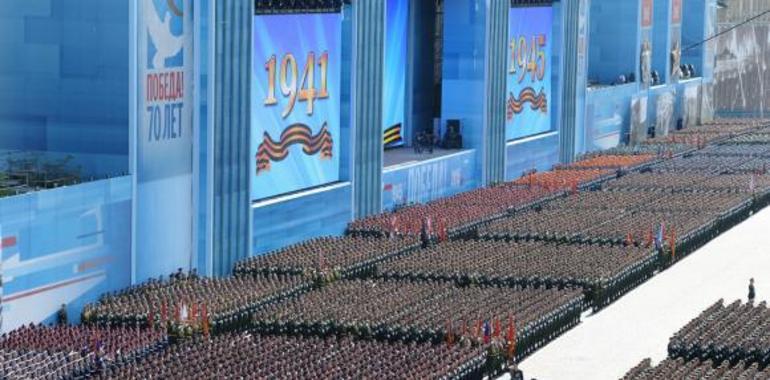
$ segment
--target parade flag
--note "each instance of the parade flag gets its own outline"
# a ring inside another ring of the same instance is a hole
[[[669,244],[670,244],[672,259],[675,258],[676,244],[676,234],[675,229],[672,228],[671,231]]]
[[[512,316],[509,315],[509,320],[507,337],[508,347],[508,359],[512,361],[515,353],[516,338],[516,334],[514,322]]]
[[[484,333],[483,340],[484,344],[489,344],[491,341],[491,327],[489,321],[485,320],[484,323],[483,330],[484,328]]]
[[[148,326],[150,329],[154,328],[154,314],[152,308],[153,307],[150,307],[147,317]]]
[[[628,246],[632,246],[634,243],[633,235],[630,231],[626,236],[626,245]]]
[[[665,234],[665,227],[663,222],[662,222],[658,224],[657,233],[655,237],[655,247],[658,251],[663,249],[663,245]]]
[[[474,337],[481,337],[482,331],[482,321],[479,319],[477,322],[476,327],[474,333]]]
[[[498,337],[501,336],[502,332],[502,329],[500,320],[496,318],[494,321],[494,325],[493,334],[494,337]]]
[[[161,310],[160,315],[161,323],[164,324],[166,323],[168,315],[167,306],[166,302],[161,305]]]
[[[645,245],[646,248],[648,248],[651,246],[652,246],[654,238],[652,229],[650,229],[647,233]]]
[[[207,336],[209,335],[209,322],[206,304],[205,303],[201,305],[201,310],[202,328],[204,335]]]

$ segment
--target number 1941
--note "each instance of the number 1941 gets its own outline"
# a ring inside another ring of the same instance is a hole
[[[264,106],[273,106],[279,104],[276,95],[276,80],[280,81],[281,94],[287,99],[287,103],[282,113],[282,117],[286,118],[292,113],[297,101],[306,103],[306,113],[312,116],[314,109],[314,100],[319,99],[325,99],[329,97],[327,83],[328,61],[328,52],[323,52],[318,59],[318,64],[320,71],[320,88],[316,89],[315,82],[316,54],[310,51],[307,56],[302,75],[298,82],[298,63],[293,54],[288,53],[283,56],[280,67],[280,76],[276,69],[277,57],[273,54],[264,65],[268,75],[268,90],[264,102]]]

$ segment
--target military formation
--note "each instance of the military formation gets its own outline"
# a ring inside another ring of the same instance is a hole
[[[627,373],[621,380],[652,380],[675,379],[720,380],[732,379],[761,380],[770,379],[770,368],[766,368],[762,369],[756,364],[751,365],[741,362],[731,365],[727,363],[717,366],[711,361],[702,361],[696,360],[687,362],[680,358],[678,359],[665,359],[656,366],[651,366],[651,359],[646,359]]]
[[[521,207],[534,203],[541,202],[555,195],[555,189],[547,189],[538,186],[526,187],[508,184],[478,189],[428,203],[403,207],[393,212],[376,215],[352,222],[349,226],[348,233],[355,235],[364,235],[383,236],[393,234],[405,234],[419,236],[423,230],[427,221],[430,225],[431,232],[438,234],[445,233],[449,235],[472,228],[479,223],[506,215],[509,209]]]
[[[681,357],[687,360],[695,358],[709,359],[717,363],[727,361],[733,364],[738,361],[743,361],[751,364],[756,362],[763,368],[770,364],[770,311],[764,301],[758,305],[746,304],[736,301],[729,305],[724,305],[723,299],[719,301],[692,320],[671,338],[668,348],[669,356],[674,357]]]
[[[621,380],[691,379],[770,379],[770,311],[764,302],[754,306],[752,302],[743,304],[739,300],[725,306],[724,300],[720,300],[690,321],[670,338],[668,349],[668,358],[654,367],[650,359],[646,359],[629,371]]]
[[[446,379],[480,378],[480,370],[485,361],[485,353],[482,347],[438,345],[394,342],[388,343],[356,340],[352,338],[286,337],[265,336],[248,333],[229,333],[212,338],[197,338],[171,347],[162,353],[125,366],[100,373],[94,378],[101,379],[308,379]]]
[[[764,193],[770,190],[770,177],[751,173],[723,174],[716,176],[706,172],[685,172],[687,173],[655,171],[651,171],[625,176],[605,184],[603,189],[613,191],[630,191],[635,192],[649,190],[690,193],[696,191],[729,191],[745,193]]]
[[[519,343],[519,350],[527,349],[530,343],[540,345],[556,336],[568,327],[578,323],[583,305],[583,296],[580,290],[483,286],[460,287],[444,282],[429,282],[405,280],[351,280],[336,283],[305,295],[279,304],[269,305],[255,313],[255,325],[258,330],[273,333],[296,335],[348,335],[392,341],[442,342],[448,335],[452,339],[484,340],[483,324],[492,325],[486,336],[500,336],[503,327],[514,324],[520,341],[528,337],[529,341]]]
[[[577,163],[546,172],[529,172],[514,181],[464,193],[422,205],[413,205],[350,223],[347,237],[314,239],[236,264],[234,276],[212,279],[179,270],[167,278],[153,279],[107,295],[82,310],[81,327],[60,326],[54,333],[38,326],[25,327],[0,339],[0,378],[49,378],[53,379],[106,378],[396,378],[473,379],[494,376],[579,323],[582,310],[603,307],[651,276],[655,270],[696,248],[768,203],[770,155],[765,156],[762,143],[734,144],[734,139],[770,132],[756,130],[759,120],[708,125],[675,134],[635,148],[619,148],[612,155],[594,154]],[[705,339],[702,343],[672,343],[672,351],[699,358],[714,350],[714,361],[728,357],[726,371],[737,370],[738,360],[750,366],[770,355],[740,340],[741,334],[758,335],[755,330],[735,329],[729,324],[713,330],[696,328],[681,336]],[[764,324],[759,311],[741,310],[751,318],[735,317],[739,323]],[[732,332],[729,349],[715,348],[718,330]],[[700,373],[696,363],[688,361],[686,372]],[[707,143],[724,142],[728,147],[711,148]],[[636,374],[657,370],[640,365]],[[716,316],[730,321],[734,313]]]
[[[626,170],[633,169],[652,162],[658,158],[652,154],[621,155],[601,154],[602,155],[588,156],[576,162],[557,167],[560,169],[603,169]]]
[[[606,169],[594,169],[590,168],[584,169],[577,167],[566,171],[566,169],[540,172],[531,172],[523,175],[518,179],[514,180],[511,184],[531,188],[542,188],[548,191],[571,191],[573,192],[582,187],[592,185],[617,176],[618,172],[618,168]]]
[[[265,275],[211,278],[188,275],[179,272],[167,280],[152,280],[118,293],[106,295],[96,304],[86,305],[83,310],[82,323],[106,326],[135,326],[150,327],[161,326],[168,329],[175,336],[190,336],[209,328],[211,333],[247,327],[251,312],[264,304],[277,301],[308,290],[313,286],[308,280],[300,276]]]
[[[9,379],[76,379],[91,376],[109,367],[118,366],[158,352],[163,350],[169,343],[167,335],[161,330],[133,328],[110,328],[91,326],[75,326],[61,325],[53,327],[38,325],[27,325],[2,335],[0,341],[0,378]]]
[[[756,198],[754,193],[742,192],[738,189],[700,189],[696,183],[686,192],[670,190],[674,186],[681,184],[681,179],[672,179],[675,185],[667,185],[660,182],[662,188],[640,187],[612,188],[612,180],[608,185],[612,190],[593,191],[580,193],[551,202],[544,206],[530,209],[490,223],[478,229],[478,235],[484,238],[514,240],[540,240],[562,242],[587,242],[597,244],[633,245],[648,247],[653,246],[656,238],[672,242],[677,246],[690,246],[714,235],[751,211]],[[632,184],[635,176],[647,176],[647,174],[632,173],[620,178]],[[768,179],[762,178],[752,186],[758,184],[768,183]],[[717,185],[725,180],[714,180]],[[672,252],[677,247],[669,247]],[[720,177],[716,173],[711,177]]]
[[[654,250],[650,248],[579,244],[562,244],[542,242],[450,241],[433,246],[417,255],[410,255],[378,266],[378,276],[387,279],[407,279],[429,281],[448,281],[462,285],[473,284],[485,284],[497,286],[542,286],[550,288],[580,288],[589,294],[590,301],[598,306],[607,301],[601,297],[617,298],[629,285],[643,280],[651,276],[658,263]]]
[[[395,256],[407,253],[419,247],[420,243],[415,236],[405,236],[392,239],[383,239],[371,237],[349,237],[326,237],[316,238],[286,247],[270,253],[245,260],[236,264],[233,272],[237,275],[266,274],[311,274],[320,272],[333,273],[337,277],[344,275],[349,276],[355,276],[366,270],[370,270],[374,264]]]

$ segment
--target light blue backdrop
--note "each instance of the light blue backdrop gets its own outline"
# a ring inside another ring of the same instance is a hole
[[[0,4],[0,107],[0,151],[38,151],[55,161],[71,153],[75,165],[81,166],[83,178],[125,174],[128,170],[128,11],[128,0],[85,0],[71,1],[49,0],[2,0]]]
[[[405,0],[387,0],[386,9],[385,62],[384,68],[383,125],[383,133],[392,127],[401,126],[400,139],[385,144],[386,147],[393,147],[402,145],[409,140],[411,135],[406,131],[404,123],[405,115],[406,67],[409,2]],[[391,134],[387,134],[385,141],[391,141],[387,138]]]
[[[4,332],[26,323],[51,322],[60,305],[66,302],[70,319],[78,322],[81,309],[85,303],[94,301],[103,293],[130,286],[131,253],[130,248],[131,214],[131,177],[116,178],[0,199],[0,216],[3,245],[2,256],[3,298],[2,307]]]
[[[340,135],[341,80],[341,14],[314,14],[310,15],[260,15],[254,17],[253,45],[254,49],[252,90],[251,143],[252,168],[251,199],[256,200],[336,181],[340,179],[340,146],[342,139]],[[322,157],[321,152],[311,155],[304,153],[302,144],[291,145],[288,149],[288,156],[281,161],[271,161],[269,169],[257,171],[256,159],[259,147],[265,140],[266,132],[274,142],[280,142],[282,132],[296,123],[300,123],[309,126],[313,136],[317,136],[323,125],[327,126],[333,142],[330,159]],[[314,87],[317,93],[322,87],[322,68],[319,64],[322,54],[328,53],[328,70],[326,74],[329,98],[315,98],[311,114],[308,107],[309,102],[297,99],[292,109],[290,102],[289,89],[298,91],[309,87],[309,83],[302,83],[309,53],[315,53]],[[275,97],[278,104],[266,105],[266,100],[269,96],[269,77],[266,63],[275,56]],[[291,64],[285,70],[281,68],[287,54],[292,54],[296,62],[296,85],[292,87]]]

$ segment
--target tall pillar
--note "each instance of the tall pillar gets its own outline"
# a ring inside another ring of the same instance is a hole
[[[561,102],[561,115],[555,115],[562,120],[559,136],[560,144],[560,161],[564,163],[573,162],[575,155],[576,117],[582,114],[582,108],[579,114],[576,101],[579,97],[578,91],[585,91],[585,74],[586,56],[585,51],[586,47],[585,14],[587,6],[585,1],[566,1],[562,3],[563,17],[563,41],[564,49],[562,71],[563,88]],[[581,38],[583,46],[579,47],[578,42]],[[581,14],[583,18],[581,30]]]
[[[484,108],[485,116],[483,164],[483,183],[487,184],[504,181],[505,177],[505,166],[506,148],[505,101],[506,93],[508,21],[509,17],[510,0],[490,0],[487,21],[487,77],[485,83],[485,103]]]
[[[212,132],[214,156],[213,197],[213,271],[213,275],[224,275],[230,273],[235,262],[248,256],[250,229],[249,172],[250,155],[249,150],[251,60],[252,53],[251,40],[253,16],[253,0],[216,1],[215,22],[215,62],[213,72],[215,79],[214,123]]]
[[[382,180],[383,150],[381,134],[384,52],[385,0],[355,0],[353,4],[353,82],[352,106],[354,135],[353,200],[355,216],[359,218],[380,212],[382,205]]]

